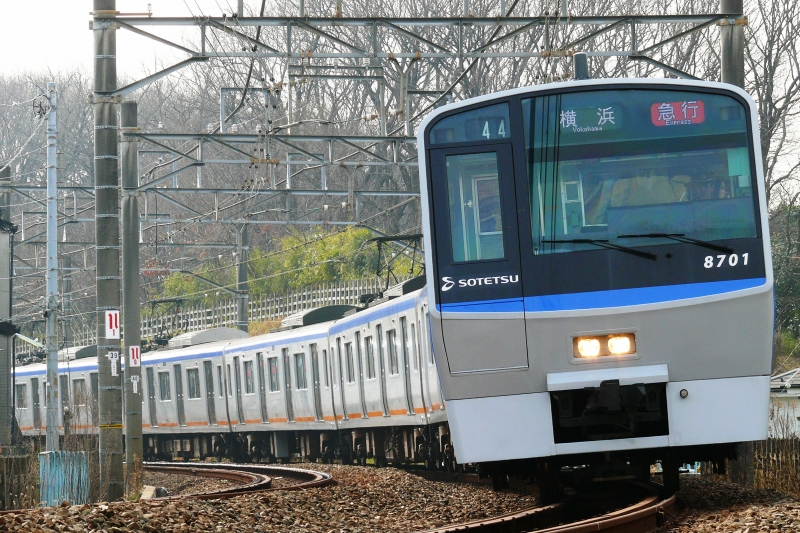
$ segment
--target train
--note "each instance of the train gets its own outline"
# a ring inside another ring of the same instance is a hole
[[[379,465],[405,463],[413,460],[442,461],[449,442],[444,403],[430,346],[423,278],[417,277],[391,288],[367,306],[331,305],[298,313],[284,319],[280,328],[268,334],[251,337],[240,331],[223,328],[175,337],[174,347],[142,354],[142,410],[145,459],[203,459],[217,455],[231,455],[238,459],[274,461],[339,459],[369,461]],[[97,434],[97,412],[98,372],[96,355],[59,363],[60,393],[60,429],[72,434]],[[43,434],[45,363],[19,366],[15,380],[16,415],[22,434],[28,438]],[[123,365],[113,371],[125,374]]]
[[[766,439],[774,321],[774,295],[767,206],[756,103],[743,89],[727,84],[684,79],[586,79],[510,90],[446,105],[427,115],[417,130],[430,329],[450,430],[459,460],[484,464],[500,478],[507,473],[531,472],[549,492],[557,489],[559,472],[584,464],[591,476],[647,476],[650,462],[661,460],[666,485],[675,488],[681,462],[707,461],[724,469],[725,459],[737,457],[736,443]]]
[[[568,472],[573,479],[650,478],[650,464],[660,461],[666,487],[677,488],[680,464],[705,460],[721,469],[737,452],[737,444],[766,438],[774,313],[773,281],[766,199],[755,104],[744,90],[722,83],[671,79],[608,79],[553,83],[490,94],[439,107],[417,129],[426,276],[395,286],[370,306],[322,308],[288,318],[280,330],[252,338],[224,340],[143,355],[143,412],[146,454],[187,458],[211,456],[232,440],[263,458],[329,458],[332,449],[344,457],[372,457],[377,464],[452,458],[453,462],[478,464],[500,489],[510,473],[534,478],[545,500],[556,498]],[[24,434],[41,432],[40,401],[45,366],[35,365],[17,370],[17,412]],[[96,394],[96,358],[69,364],[73,396]]]

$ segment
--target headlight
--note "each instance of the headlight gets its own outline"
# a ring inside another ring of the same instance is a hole
[[[578,350],[581,357],[596,357],[600,355],[600,343],[598,339],[594,338],[582,338],[578,340]]]
[[[607,335],[587,336],[577,337],[573,338],[573,356],[580,358],[593,358],[605,356],[618,356],[636,353],[636,348],[635,335],[632,333],[616,333]]]
[[[608,336],[608,346],[609,352],[613,355],[620,355],[630,353],[631,349],[631,341],[629,337],[625,336]]]

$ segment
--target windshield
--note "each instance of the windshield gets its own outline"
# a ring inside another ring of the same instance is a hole
[[[746,110],[736,99],[716,94],[642,89],[561,94],[523,100],[523,111],[535,254],[599,249],[597,241],[637,248],[676,242],[701,244],[720,240],[757,237],[757,229]]]

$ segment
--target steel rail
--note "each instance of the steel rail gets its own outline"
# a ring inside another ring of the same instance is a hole
[[[665,517],[675,505],[675,495],[662,499],[656,489],[648,485],[649,494],[642,500],[630,506],[598,516],[569,523],[558,523],[568,518],[565,514],[567,501],[545,506],[529,508],[485,519],[435,528],[420,533],[450,533],[463,532],[486,533],[511,533],[533,531],[537,533],[584,533],[600,531],[612,533],[636,533],[649,531],[664,523]]]
[[[146,471],[169,473],[184,475],[192,475],[225,479],[243,483],[236,486],[216,490],[162,498],[154,498],[153,501],[176,500],[187,498],[198,499],[225,499],[254,492],[277,491],[294,491],[337,484],[331,475],[323,472],[272,465],[201,463],[179,464],[171,462],[147,462],[143,464]],[[284,487],[272,487],[272,479],[277,476],[297,479],[298,483]]]

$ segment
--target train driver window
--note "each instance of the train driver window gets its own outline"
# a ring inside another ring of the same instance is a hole
[[[158,372],[159,379],[160,399],[162,401],[170,401],[171,397],[170,380],[169,372]]]
[[[502,219],[498,175],[497,152],[455,155],[446,156],[448,195],[450,217],[450,230],[454,261],[459,262],[482,260],[503,259],[505,255],[503,240]]]

